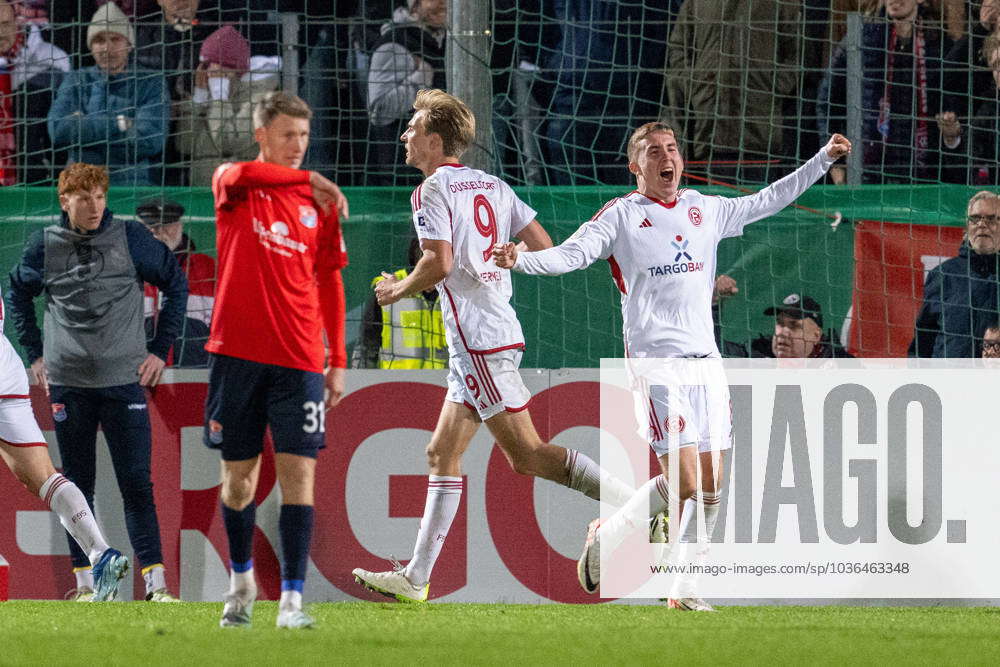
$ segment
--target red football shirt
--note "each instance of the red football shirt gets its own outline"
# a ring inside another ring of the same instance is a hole
[[[344,335],[344,297],[340,269],[348,263],[336,209],[324,215],[312,197],[308,171],[258,161],[222,164],[213,176],[217,231],[218,277],[210,335],[206,348],[209,352],[291,368],[322,372],[324,365],[324,324],[330,341],[330,365],[345,367]]]

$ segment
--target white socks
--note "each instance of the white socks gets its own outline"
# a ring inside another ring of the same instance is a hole
[[[672,549],[671,562],[676,565],[702,565],[709,552],[712,534],[715,528],[722,492],[709,492],[700,491],[695,497],[686,499],[680,522],[680,541]],[[695,597],[698,575],[687,571],[674,579],[670,596],[672,598]],[[701,505],[705,520],[703,532],[699,530],[701,523],[698,517],[699,505]]]
[[[94,589],[94,581],[92,569],[91,567],[80,567],[73,570],[76,581],[76,589]]]
[[[636,491],[617,478],[600,468],[596,462],[583,453],[567,448],[566,461],[565,465],[569,475],[568,487],[596,500],[602,500],[617,508],[624,506]],[[605,490],[609,492],[608,497],[601,498],[602,485]]]
[[[721,492],[715,492],[711,493],[700,491],[695,496],[687,500],[682,513],[680,531],[681,535],[680,542],[700,542],[705,544],[709,543],[716,524],[721,496]],[[697,515],[699,503],[702,505],[705,521],[705,534],[699,534],[699,522],[694,520]]]
[[[102,553],[109,548],[82,493],[77,486],[59,473],[54,473],[42,485],[39,491],[39,497],[59,516],[61,524],[76,541],[93,565],[97,563]],[[91,579],[90,587],[94,586]]]
[[[639,488],[619,510],[600,526],[599,532],[602,546],[606,553],[612,553],[629,534],[640,527],[648,528],[648,518],[654,516],[668,508],[671,493],[662,475],[657,475]]]
[[[443,545],[460,503],[462,491],[462,477],[429,475],[425,508],[412,558],[403,572],[413,586],[422,587],[428,583],[432,569]]]
[[[147,595],[157,590],[166,589],[165,572],[163,565],[159,563],[143,568],[141,572],[144,579],[146,593]]]
[[[254,570],[252,567],[243,572],[230,571],[230,585],[228,594],[246,597],[251,593],[256,597],[257,588],[254,576]]]
[[[279,602],[279,611],[290,611],[301,610],[302,606],[302,593],[294,590],[282,590]]]

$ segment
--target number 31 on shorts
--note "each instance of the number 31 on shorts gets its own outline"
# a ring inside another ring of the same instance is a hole
[[[310,434],[317,433],[325,433],[325,413],[323,401],[307,401],[303,403],[303,409],[305,413],[305,420],[303,424],[303,431]]]

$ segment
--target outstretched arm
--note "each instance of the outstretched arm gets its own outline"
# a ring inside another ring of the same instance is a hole
[[[590,266],[595,260],[609,257],[616,237],[616,213],[605,214],[582,225],[569,239],[557,246],[532,252],[522,252],[512,243],[494,245],[493,255],[495,264],[501,268],[506,268],[533,275],[559,275]]]
[[[719,211],[720,226],[720,236],[724,238],[741,235],[744,225],[773,215],[795,201],[798,197],[823,176],[836,160],[848,154],[851,149],[850,141],[842,135],[834,134],[823,148],[814,156],[795,171],[754,194],[733,198],[722,198]]]

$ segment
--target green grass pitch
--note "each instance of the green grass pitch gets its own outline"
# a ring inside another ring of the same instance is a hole
[[[714,614],[677,612],[663,606],[571,605],[317,603],[306,606],[318,621],[314,630],[276,630],[276,602],[257,604],[253,629],[220,629],[217,624],[222,604],[89,603],[12,601],[0,604],[0,665],[188,665],[395,664],[624,664],[683,663],[687,664],[886,663],[996,664],[1000,651],[1000,609],[988,608],[728,607]]]

